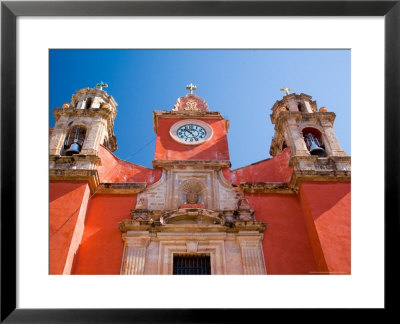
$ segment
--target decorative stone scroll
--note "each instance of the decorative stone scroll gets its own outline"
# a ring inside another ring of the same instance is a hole
[[[205,112],[209,111],[208,106],[208,105],[204,99],[194,94],[189,93],[186,96],[178,98],[174,106],[173,111],[201,111]]]

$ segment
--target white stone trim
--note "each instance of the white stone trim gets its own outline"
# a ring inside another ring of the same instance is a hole
[[[237,238],[239,244],[241,249],[243,268],[243,274],[248,275],[262,275],[266,274],[266,270],[265,263],[262,246],[263,234],[258,232],[250,231],[239,231]]]
[[[120,273],[123,275],[140,275],[144,274],[146,253],[146,248],[150,242],[150,236],[148,231],[138,231],[136,232],[129,232],[123,236],[124,244],[124,248],[121,266]]]
[[[213,135],[213,130],[211,126],[207,123],[204,122],[200,120],[190,119],[182,119],[184,120],[179,121],[172,125],[169,132],[172,139],[179,143],[186,145],[199,145],[204,143],[211,139]],[[194,124],[199,126],[205,129],[206,130],[206,134],[205,138],[201,139],[197,142],[191,143],[189,143],[183,140],[176,135],[176,133],[178,129],[187,124]]]
[[[182,254],[186,253],[190,254],[195,250],[196,253],[204,253],[210,255],[211,273],[213,275],[219,275],[226,274],[225,253],[224,242],[226,238],[226,233],[203,233],[182,232],[178,233],[158,233],[157,236],[160,242],[159,251],[158,274],[167,275],[173,275],[173,254],[178,253]]]

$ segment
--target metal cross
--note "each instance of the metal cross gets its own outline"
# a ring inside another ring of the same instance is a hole
[[[100,83],[96,85],[96,88],[100,90],[104,90],[102,89],[108,87],[108,84],[107,84],[102,81]]]
[[[186,86],[186,89],[189,90],[190,90],[190,94],[192,94],[195,89],[196,91],[197,87],[198,86],[196,86],[191,83],[191,84]]]
[[[284,87],[280,89],[280,91],[284,91],[286,94],[287,95],[290,93],[288,92],[292,90],[291,89],[286,87],[285,85]]]

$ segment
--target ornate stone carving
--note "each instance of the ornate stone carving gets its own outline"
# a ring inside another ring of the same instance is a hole
[[[195,180],[190,179],[183,182],[183,190],[186,196],[186,201],[183,203],[190,204],[196,204],[199,202],[199,198],[201,194],[204,190],[201,185],[200,182]]]
[[[185,105],[184,110],[200,110],[197,107],[197,102],[193,100],[188,100],[186,103],[186,107]]]
[[[209,111],[208,106],[208,105],[204,99],[194,94],[189,93],[186,96],[178,98],[172,110],[175,111],[202,111],[207,112]]]

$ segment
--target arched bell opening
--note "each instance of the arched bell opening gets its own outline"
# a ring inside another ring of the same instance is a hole
[[[327,155],[325,150],[325,146],[322,140],[322,135],[320,131],[314,128],[308,127],[302,130],[304,140],[309,151],[311,155],[315,155],[320,157],[324,157]]]
[[[301,102],[298,102],[297,107],[299,112],[306,112],[306,110],[304,106]]]
[[[86,100],[85,107],[87,109],[91,108],[92,102],[93,104],[93,99],[91,98],[89,98]]]
[[[63,153],[64,154],[61,155],[70,156],[74,154],[79,154],[83,146],[84,141],[86,136],[86,129],[82,126],[73,126],[68,132],[64,142]]]

